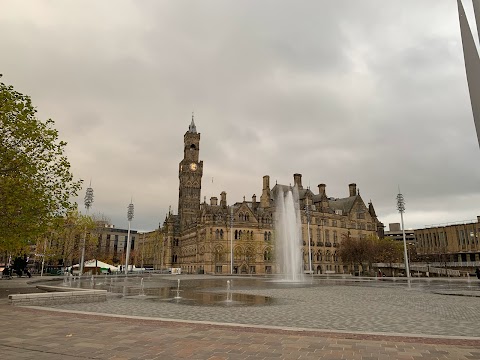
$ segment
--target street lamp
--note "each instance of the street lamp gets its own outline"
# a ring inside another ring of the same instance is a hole
[[[397,198],[397,208],[401,215],[401,219],[402,231],[403,237],[404,251],[405,269],[407,278],[410,278],[409,264],[407,251],[406,238],[404,226],[403,213],[405,210],[405,203],[403,195],[400,193],[400,189],[399,187],[399,192],[396,198]]]
[[[128,225],[127,244],[126,254],[125,267],[125,275],[129,274],[128,273],[128,267],[130,252],[130,238],[131,222],[134,216],[134,207],[133,203],[130,203],[128,207],[127,213]]]
[[[91,180],[89,186],[86,190],[86,194],[84,199],[84,203],[86,210],[86,215],[88,218],[89,208],[92,206],[93,202],[93,189],[91,186]],[[86,233],[86,223],[85,226],[84,235],[82,245],[82,250],[80,266],[80,276],[83,275],[85,257],[85,253]]]

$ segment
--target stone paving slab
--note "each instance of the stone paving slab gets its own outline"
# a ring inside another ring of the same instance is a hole
[[[121,360],[160,359],[164,360],[175,359],[221,360],[250,359],[328,359],[389,360],[398,359],[419,360],[454,359],[463,360],[480,358],[480,340],[403,338],[396,336],[375,336],[355,334],[286,331],[269,329],[241,328],[149,320],[62,313],[0,305],[0,322],[6,331],[0,332],[0,350],[2,359],[54,359],[116,359]]]
[[[480,337],[480,297],[452,296],[421,291],[407,290],[403,288],[362,287],[335,285],[326,285],[321,287],[297,288],[233,290],[240,293],[268,296],[278,300],[274,305],[233,307],[223,306],[192,306],[171,301],[156,301],[151,299],[113,298],[104,303],[86,304],[66,304],[51,306],[58,309],[99,313],[197,321],[274,326],[375,333],[393,333],[471,337]]]
[[[261,294],[270,294],[283,299],[278,305],[251,307],[198,307],[154,301],[141,301],[125,298],[117,298],[102,304],[73,304],[52,309],[15,307],[0,302],[0,359],[121,359],[125,360],[156,359],[206,359],[210,360],[261,359],[330,359],[389,360],[480,359],[480,337],[476,329],[479,318],[479,298],[463,296],[450,296],[412,291],[390,291],[393,289],[372,289],[332,286],[330,290],[323,286],[320,293],[315,288],[299,289],[290,292],[283,289],[265,289],[252,291]],[[12,287],[28,292],[32,289],[26,284],[12,283]],[[413,330],[433,329],[441,334],[425,336],[433,331],[422,332],[418,335],[412,334]],[[390,334],[385,335],[376,324],[383,324]],[[339,322],[350,326],[342,331],[337,330]],[[402,334],[397,333],[395,326],[406,326]],[[332,320],[330,331],[320,330]],[[90,313],[72,313],[75,307]],[[159,314],[170,320],[166,321],[155,319]],[[311,325],[302,329],[295,324]],[[378,332],[366,333],[371,327]],[[216,326],[210,322],[224,323]],[[324,321],[319,323],[319,315]],[[362,327],[357,332],[355,326]]]

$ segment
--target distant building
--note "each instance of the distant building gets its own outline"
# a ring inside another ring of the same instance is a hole
[[[261,194],[258,202],[255,193],[250,199],[227,204],[227,192],[220,193],[220,198],[211,197],[209,204],[205,200],[201,203],[201,184],[203,172],[203,161],[199,161],[200,136],[193,120],[184,136],[184,155],[178,166],[179,184],[179,198],[177,215],[169,211],[162,226],[158,230],[142,235],[141,249],[137,250],[136,265],[141,258],[144,264],[156,268],[180,268],[187,273],[227,273],[260,274],[276,272],[274,256],[275,233],[274,231],[275,195],[278,190],[291,186],[276,184],[271,189],[269,176],[264,176]],[[302,225],[304,269],[308,267],[308,241],[310,241],[312,270],[317,273],[344,273],[351,270],[348,265],[342,263],[337,251],[343,237],[348,235],[361,240],[371,236],[383,236],[383,224],[378,220],[372,203],[365,204],[355,183],[348,185],[348,197],[340,198],[328,197],[325,184],[318,185],[318,194],[302,186],[302,174],[294,174],[293,185],[298,188]],[[309,212],[309,219],[305,210],[308,206]]]
[[[476,220],[466,221],[442,225],[428,226],[423,229],[414,230],[417,244],[417,255],[425,261],[432,262],[439,262],[438,266],[455,267],[461,267],[470,268],[474,266],[480,266],[479,258],[480,250],[479,238],[480,232],[480,215]]]
[[[97,234],[98,238],[97,248],[93,250],[94,255],[100,260],[113,264],[121,265],[125,264],[125,260],[128,236],[128,230],[116,228],[113,225],[105,223],[100,223],[95,232]],[[132,264],[136,255],[135,250],[136,252],[138,235],[136,230],[130,230],[130,257],[129,264]]]
[[[384,234],[385,238],[397,241],[403,241],[403,233],[401,229],[400,223],[390,223],[389,226],[389,230],[384,232]],[[405,234],[406,242],[409,243],[415,243],[415,235],[414,230],[410,229],[405,229]]]

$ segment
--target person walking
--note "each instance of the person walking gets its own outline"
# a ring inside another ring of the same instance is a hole
[[[477,267],[475,271],[475,273],[478,279],[480,279],[480,269]]]

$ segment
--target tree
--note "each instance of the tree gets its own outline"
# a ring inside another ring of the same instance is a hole
[[[362,240],[351,237],[349,233],[341,236],[343,237],[338,253],[340,257],[344,263],[349,263],[354,266],[357,265],[361,265],[365,263],[371,263],[373,259],[374,247],[373,243],[372,238],[369,238]],[[363,266],[362,269],[363,272]]]
[[[23,246],[26,241],[33,239],[46,232],[54,219],[65,214],[77,205],[72,202],[81,186],[81,181],[73,181],[73,176],[70,171],[70,164],[64,154],[66,143],[58,140],[58,132],[54,128],[54,122],[50,119],[44,122],[37,119],[36,110],[33,106],[30,97],[15,91],[13,87],[0,82],[0,219],[0,250],[14,252]]]
[[[73,265],[80,257],[84,236],[87,258],[96,247],[97,241],[96,234],[94,233],[96,224],[91,216],[82,215],[76,210],[72,210],[62,217],[56,217],[51,223],[49,229],[43,237],[39,238],[37,246],[37,250],[42,249],[46,264],[54,262],[53,265],[58,265],[62,264],[64,266]]]
[[[383,239],[372,239],[373,247],[373,262],[382,263],[390,263],[403,261],[403,243],[395,240],[385,238]]]

